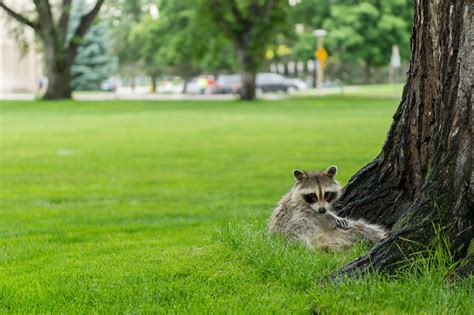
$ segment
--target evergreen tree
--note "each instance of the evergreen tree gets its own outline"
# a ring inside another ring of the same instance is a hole
[[[94,6],[88,5],[88,10],[83,10],[83,12],[79,17],[75,27],[71,29],[71,8],[72,0],[53,1],[47,0],[33,0],[34,9],[21,12],[13,10],[2,0],[0,0],[0,9],[21,25],[30,27],[34,32],[42,46],[45,63],[45,69],[48,79],[48,83],[47,90],[43,98],[48,99],[64,99],[71,98],[71,67],[77,55],[79,45],[82,43],[82,39],[91,26],[105,0],[96,0]]]
[[[108,33],[108,25],[102,21],[93,25],[85,35],[78,49],[77,56],[71,70],[72,74],[71,87],[74,90],[96,90],[100,89],[100,84],[109,77],[114,74],[117,68],[117,61],[116,57],[112,55],[111,39]],[[76,0],[73,4],[70,27],[68,32],[71,36],[77,26],[79,21],[85,10],[84,0]]]

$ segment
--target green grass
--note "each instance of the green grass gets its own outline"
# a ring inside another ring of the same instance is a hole
[[[328,95],[353,96],[360,97],[385,98],[399,99],[401,98],[403,89],[403,84],[399,83],[394,84],[377,84],[355,85],[349,85],[342,87],[336,87],[326,88],[324,92]],[[316,89],[307,89],[309,90],[297,91],[295,95],[297,97],[313,96],[317,95]]]
[[[444,277],[443,264],[427,264],[421,261],[416,266],[429,266],[391,278],[374,275],[333,285],[322,281],[330,272],[367,250],[363,243],[343,253],[308,252],[299,245],[268,237],[265,232],[265,223],[275,204],[292,183],[291,169],[321,169],[335,163],[340,169],[339,178],[342,183],[379,152],[398,101],[357,97],[326,97],[256,103],[219,102],[1,102],[0,207],[0,313],[84,313],[89,312],[112,313],[307,313],[314,310],[324,313],[470,313],[473,308],[472,281],[455,281]]]
[[[364,85],[360,85],[348,86],[345,92],[345,94],[352,96],[369,96],[378,97],[385,97],[400,98],[402,94],[403,84],[396,83],[398,84],[380,84]]]

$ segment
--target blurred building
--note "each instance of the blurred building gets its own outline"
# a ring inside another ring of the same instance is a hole
[[[34,33],[29,27],[25,27],[24,38],[29,45],[29,49],[26,53],[22,53],[21,49],[12,33],[13,27],[20,27],[20,24],[8,17],[4,10],[0,8],[0,93],[36,92],[38,89],[39,81],[41,77],[41,73],[42,65],[40,56],[34,44]],[[32,5],[32,2],[28,0],[15,0],[13,1],[5,1],[6,4],[18,12],[23,12],[25,8]]]

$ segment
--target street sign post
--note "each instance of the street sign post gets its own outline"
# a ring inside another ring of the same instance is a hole
[[[328,54],[326,50],[324,48],[323,42],[323,38],[327,35],[327,31],[321,29],[313,31],[313,35],[315,35],[317,39],[317,49],[315,52],[315,57],[316,57],[318,61],[317,82],[317,90],[318,95],[323,95],[324,93],[323,83],[324,81],[324,69],[325,67]]]

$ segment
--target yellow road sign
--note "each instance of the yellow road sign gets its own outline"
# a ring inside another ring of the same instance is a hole
[[[321,61],[325,61],[326,60],[328,55],[327,51],[323,48],[318,48],[315,53],[316,58]]]
[[[317,49],[315,53],[315,57],[317,58],[323,68],[325,65],[325,63],[327,59],[328,55],[327,51],[323,48],[321,47]]]

